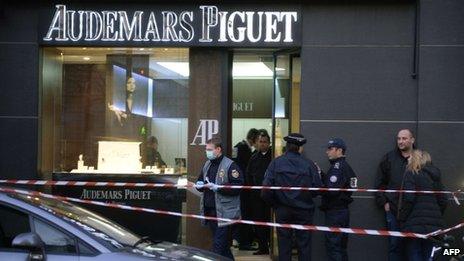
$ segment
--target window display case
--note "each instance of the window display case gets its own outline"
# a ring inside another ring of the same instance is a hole
[[[44,122],[42,140],[48,141],[43,144],[43,155],[53,155],[53,157],[43,157],[41,166],[48,166],[50,172],[56,173],[133,174],[186,174],[188,110],[188,48],[134,48],[48,47],[44,49],[43,64],[43,106],[44,116],[50,120]],[[48,114],[48,108],[54,108]]]

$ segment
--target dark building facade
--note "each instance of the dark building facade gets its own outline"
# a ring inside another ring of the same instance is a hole
[[[464,187],[464,104],[464,2],[460,0],[418,0],[414,1],[308,1],[283,3],[243,2],[219,4],[229,10],[272,10],[295,11],[297,15],[292,42],[284,42],[285,31],[281,31],[282,40],[277,43],[224,42],[206,43],[196,39],[191,42],[127,42],[43,41],[52,20],[56,3],[42,3],[29,6],[11,2],[3,2],[0,6],[0,73],[2,77],[0,103],[0,179],[49,179],[56,168],[54,161],[60,152],[54,150],[57,132],[55,109],[64,105],[46,100],[61,94],[46,95],[59,89],[43,87],[58,84],[48,74],[61,75],[64,67],[54,66],[46,57],[50,47],[130,47],[189,48],[190,77],[188,94],[189,106],[176,113],[189,119],[187,157],[190,181],[198,174],[202,160],[202,147],[190,145],[196,140],[201,119],[218,119],[219,130],[214,132],[223,136],[231,147],[233,140],[231,64],[235,58],[234,53],[251,49],[257,53],[265,51],[271,54],[296,56],[301,64],[298,96],[288,102],[287,112],[293,113],[287,131],[299,131],[310,139],[304,150],[306,155],[326,168],[325,145],[329,138],[336,136],[344,138],[348,145],[348,158],[359,179],[358,185],[363,188],[373,188],[377,166],[383,154],[394,148],[396,132],[403,127],[415,130],[417,146],[430,152],[434,162],[442,171],[444,185],[452,191]],[[198,9],[202,3],[183,1],[176,5],[163,2],[117,2],[117,9],[107,0],[96,5],[66,3],[69,9],[80,10],[167,10]],[[352,227],[377,229],[384,228],[383,212],[377,208],[372,194],[355,194],[351,215]],[[387,242],[385,238],[352,235],[348,249],[352,260],[368,260],[387,256]],[[446,214],[446,223],[451,226],[462,220],[463,208],[451,202]],[[313,244],[313,257],[325,256],[322,233],[315,232]],[[316,211],[316,224],[323,224],[323,215]],[[197,210],[191,203],[187,208],[191,212]],[[201,23],[195,23],[193,27],[201,31]],[[237,104],[237,108],[248,108],[248,104]],[[464,235],[461,230],[456,235]],[[101,101],[104,110],[106,103]]]

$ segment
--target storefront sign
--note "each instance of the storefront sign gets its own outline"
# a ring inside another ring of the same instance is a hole
[[[81,199],[98,200],[96,199],[103,200],[151,200],[151,195],[150,191],[136,190],[127,189],[121,190],[101,190],[83,189],[82,193],[80,197]]]
[[[235,43],[294,43],[297,36],[295,32],[299,21],[298,11],[263,11],[221,10],[218,6],[202,5],[196,9],[172,11],[168,10],[151,11],[139,10],[131,12],[120,10],[107,11],[81,10],[71,10],[65,5],[56,5],[55,11],[43,40],[45,42],[92,42],[133,42],[150,43],[154,42],[167,43],[218,43],[222,44]]]
[[[219,124],[218,120],[200,120],[200,123],[198,127],[195,135],[190,145],[206,145],[206,142],[210,139],[215,135],[219,133]]]

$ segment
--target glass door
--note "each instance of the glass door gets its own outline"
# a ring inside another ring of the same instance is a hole
[[[285,152],[283,138],[291,132],[299,132],[300,74],[300,60],[298,51],[285,50],[276,52],[269,50],[239,50],[234,52],[233,59],[232,82],[232,125],[231,132],[232,142],[231,146],[236,148],[242,144],[249,144],[251,151],[256,150],[247,138],[253,129],[261,132],[266,131],[271,137],[271,144],[274,158],[281,155]],[[270,244],[272,257],[277,257],[277,243],[275,230],[273,230]],[[246,204],[242,204],[242,219],[252,219],[253,217],[248,215]],[[232,158],[236,159],[238,150],[233,149]],[[238,232],[248,234],[245,227]],[[254,200],[253,195],[249,200]],[[246,170],[246,164],[242,164]],[[249,225],[250,230],[254,229]]]
[[[276,158],[285,152],[283,138],[291,132],[299,132],[300,87],[301,70],[299,53],[294,51],[289,50],[276,52],[274,54],[273,98],[272,121],[273,146]]]
[[[274,151],[274,158],[282,155],[285,151],[285,145],[283,138],[291,132],[300,132],[300,87],[301,71],[299,50],[283,50],[273,53],[274,66],[273,71],[273,91],[272,114],[272,144]],[[272,228],[272,233],[270,245],[271,249],[271,257],[276,258],[278,253],[277,244],[277,239],[276,230]]]

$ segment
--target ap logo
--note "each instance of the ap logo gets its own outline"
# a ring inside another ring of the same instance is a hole
[[[190,145],[206,145],[206,141],[212,138],[213,136],[214,135],[219,133],[219,124],[218,120],[204,119],[206,120],[201,119],[197,131]]]

